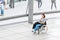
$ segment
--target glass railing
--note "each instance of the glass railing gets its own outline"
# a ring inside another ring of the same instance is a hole
[[[27,0],[14,0],[14,2],[26,1]],[[10,0],[7,0],[8,5],[10,2]]]
[[[60,0],[34,0],[34,8],[33,6],[34,10],[34,13],[43,12],[49,12],[56,11],[60,11],[60,7],[59,3],[60,5]]]
[[[16,17],[24,15],[27,16],[28,12],[28,1],[22,0],[20,3],[19,0],[14,0],[15,4],[14,2],[14,8],[10,8],[9,5],[10,4],[5,5],[7,6],[7,9],[4,10],[4,15],[2,16],[0,16],[0,20],[2,18],[6,18],[9,17],[7,18],[14,17],[18,16]],[[38,8],[38,0],[32,0],[34,1],[33,5],[34,3],[33,8],[33,13],[40,15],[37,13],[44,13],[42,12],[49,13],[53,13],[60,12],[60,4],[59,6],[60,2],[59,3],[60,0],[56,0],[56,4],[57,8],[55,8],[54,4],[51,10],[51,4],[52,6],[51,1],[52,0],[41,0],[41,2],[39,2],[39,6]],[[9,4],[10,0],[8,0],[8,2]],[[42,1],[42,4],[40,4],[41,3]]]

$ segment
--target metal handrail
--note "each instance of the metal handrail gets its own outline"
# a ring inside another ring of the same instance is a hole
[[[0,19],[0,21],[8,20],[18,18],[26,17],[30,14],[26,14],[22,15],[19,15],[11,17],[4,18]],[[45,12],[33,13],[33,15],[39,15],[43,13],[48,14],[56,13],[60,13],[60,11],[52,11],[48,12]]]

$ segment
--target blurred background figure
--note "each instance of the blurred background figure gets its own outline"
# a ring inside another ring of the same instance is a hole
[[[4,0],[0,0],[0,10],[1,16],[4,15],[4,9],[5,1]]]
[[[56,4],[56,0],[51,0],[51,10],[53,6],[54,3],[54,7],[57,8]]]
[[[37,0],[38,2],[38,7],[39,9],[42,5],[42,0]]]
[[[18,0],[20,1],[22,0]]]
[[[5,9],[7,9],[7,0],[5,0],[4,7],[5,5]]]
[[[10,8],[14,8],[14,0],[10,0],[10,5],[9,3]]]

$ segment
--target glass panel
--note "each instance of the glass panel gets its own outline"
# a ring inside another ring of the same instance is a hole
[[[34,13],[45,12],[58,11],[60,10],[60,6],[59,3],[60,5],[60,0],[34,0]]]
[[[22,1],[18,0],[14,0],[14,8],[11,8],[10,5],[10,0],[6,0],[5,2],[6,2],[5,6],[2,8],[4,8],[3,11],[4,9],[4,14],[0,17],[2,20],[2,18],[15,17],[21,15],[25,15],[26,13],[28,1],[26,0],[20,0]],[[7,3],[8,3],[8,4],[7,5]],[[0,12],[1,12],[1,11],[0,10]],[[1,15],[1,14],[0,13],[0,15]]]

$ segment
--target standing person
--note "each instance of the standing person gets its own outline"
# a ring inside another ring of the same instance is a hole
[[[42,5],[42,0],[38,0],[38,7],[39,9]]]
[[[0,0],[0,4],[1,16],[4,15],[4,0]]]
[[[56,4],[56,0],[51,0],[51,10],[53,6],[54,3],[55,8],[57,8]]]

